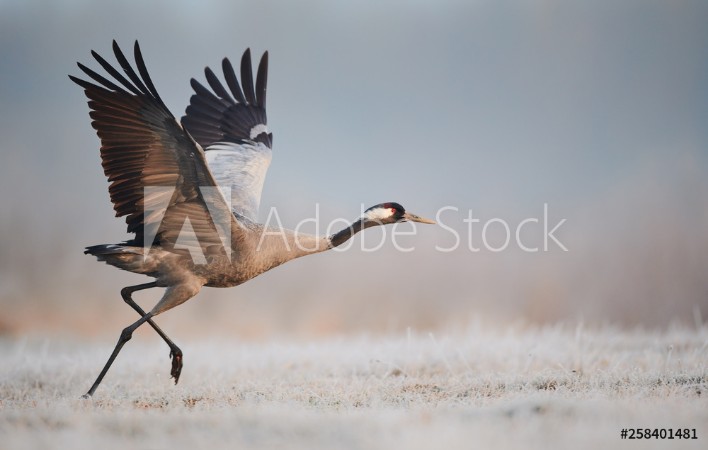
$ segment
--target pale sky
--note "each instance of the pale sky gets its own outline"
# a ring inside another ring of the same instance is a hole
[[[424,275],[429,292],[443,291],[453,306],[469,298],[471,310],[489,308],[483,298],[515,297],[508,308],[523,317],[537,286],[550,284],[565,314],[633,321],[611,309],[587,310],[586,297],[611,306],[621,297],[639,303],[652,296],[652,308],[680,303],[682,319],[698,308],[708,315],[708,286],[698,268],[704,262],[708,161],[708,3],[701,1],[592,1],[294,2],[286,1],[124,2],[109,5],[88,1],[0,1],[0,129],[4,163],[0,166],[2,303],[17,305],[23,295],[40,299],[57,287],[92,284],[92,278],[117,280],[110,288],[144,280],[128,274],[114,274],[80,253],[83,245],[126,240],[124,221],[114,218],[84,95],[66,76],[79,74],[76,61],[98,68],[89,53],[92,48],[113,62],[110,46],[114,37],[127,50],[137,38],[159,93],[178,118],[189,102],[191,76],[204,81],[203,66],[217,68],[225,55],[236,61],[247,46],[256,54],[269,50],[268,123],[274,134],[273,160],[264,189],[261,212],[277,206],[287,227],[311,215],[319,202],[323,219],[357,216],[360,206],[396,200],[415,213],[430,216],[447,204],[461,210],[454,227],[465,230],[462,220],[472,208],[483,218],[501,217],[513,222],[540,213],[547,202],[555,219],[568,218],[561,233],[571,244],[568,254],[513,257],[507,255],[435,254],[431,248],[450,239],[443,228],[420,230],[421,252],[384,257],[392,266],[385,279],[356,265],[365,255],[323,256],[322,262],[301,263],[282,273],[283,287],[317,271],[331,271],[302,286],[302,296],[316,297],[332,286],[355,288],[395,281],[418,293],[409,272]],[[619,276],[617,272],[646,260],[661,260],[658,266]],[[478,275],[473,288],[466,267],[494,272],[494,277]],[[337,265],[357,272],[336,283]],[[431,260],[446,273],[430,277]],[[246,292],[259,297],[267,287],[262,284]],[[651,323],[662,321],[649,314],[644,318]]]

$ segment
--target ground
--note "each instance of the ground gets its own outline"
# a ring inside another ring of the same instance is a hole
[[[581,324],[538,327],[522,325],[494,326],[474,324],[464,331],[430,334],[410,331],[401,335],[332,337],[313,340],[277,338],[261,342],[244,342],[234,338],[191,339],[180,343],[185,355],[185,367],[177,387],[169,379],[168,347],[147,333],[137,335],[128,344],[92,400],[81,400],[112,348],[113,340],[66,337],[7,337],[0,340],[0,448],[84,448],[99,449],[148,448],[360,449],[377,448],[429,449],[508,448],[705,448],[708,441],[708,327],[676,327],[661,331],[587,327]],[[698,440],[621,440],[622,428],[695,428]]]

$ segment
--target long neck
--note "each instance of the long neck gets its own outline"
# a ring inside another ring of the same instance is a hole
[[[362,218],[355,221],[349,226],[330,236],[315,236],[277,228],[267,229],[261,229],[257,235],[259,241],[253,240],[254,249],[259,255],[258,259],[264,263],[258,273],[293,259],[331,249],[344,243],[357,233],[367,228],[382,224],[378,222]]]
[[[356,234],[364,229],[377,225],[381,225],[381,223],[374,221],[369,220],[362,218],[353,223],[349,226],[334,234],[329,237],[330,243],[330,248],[337,247],[345,242],[351,238]]]

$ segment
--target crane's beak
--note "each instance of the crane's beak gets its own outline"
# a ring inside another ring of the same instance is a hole
[[[403,216],[404,220],[405,220],[427,224],[435,224],[437,223],[433,220],[425,218],[406,212]]]

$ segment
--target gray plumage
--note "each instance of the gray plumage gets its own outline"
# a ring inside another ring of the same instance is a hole
[[[117,60],[127,78],[94,51],[93,56],[113,80],[108,79],[79,63],[79,67],[93,82],[70,76],[71,80],[83,87],[88,98],[92,123],[101,141],[101,158],[116,216],[125,217],[128,232],[135,238],[119,244],[104,244],[87,247],[85,252],[115,267],[155,278],[153,282],[124,288],[121,293],[124,300],[142,317],[124,330],[111,356],[86,396],[91,397],[122,347],[131,337],[134,330],[147,321],[168,344],[172,361],[171,375],[177,383],[183,366],[183,353],[153,321],[153,317],[190,299],[204,287],[229,287],[238,285],[289,260],[338,246],[365,228],[408,220],[426,223],[435,223],[408,213],[397,203],[383,203],[370,208],[350,226],[330,236],[297,235],[291,230],[269,229],[256,222],[264,180],[271,160],[272,134],[268,131],[265,106],[268,62],[267,52],[261,57],[254,86],[249,49],[241,58],[240,85],[229,59],[223,59],[222,67],[229,92],[208,67],[204,70],[211,91],[193,79],[191,83],[195,92],[180,124],[167,109],[150,78],[137,42],[134,48],[136,72],[114,40],[113,49]],[[147,314],[132,299],[133,292],[154,287],[166,287],[162,297]]]
[[[261,194],[266,174],[272,158],[272,150],[261,142],[237,144],[229,142],[217,142],[207,147],[205,152],[208,165],[218,185],[225,189],[225,193],[230,195],[232,211],[253,221],[257,220]]]

